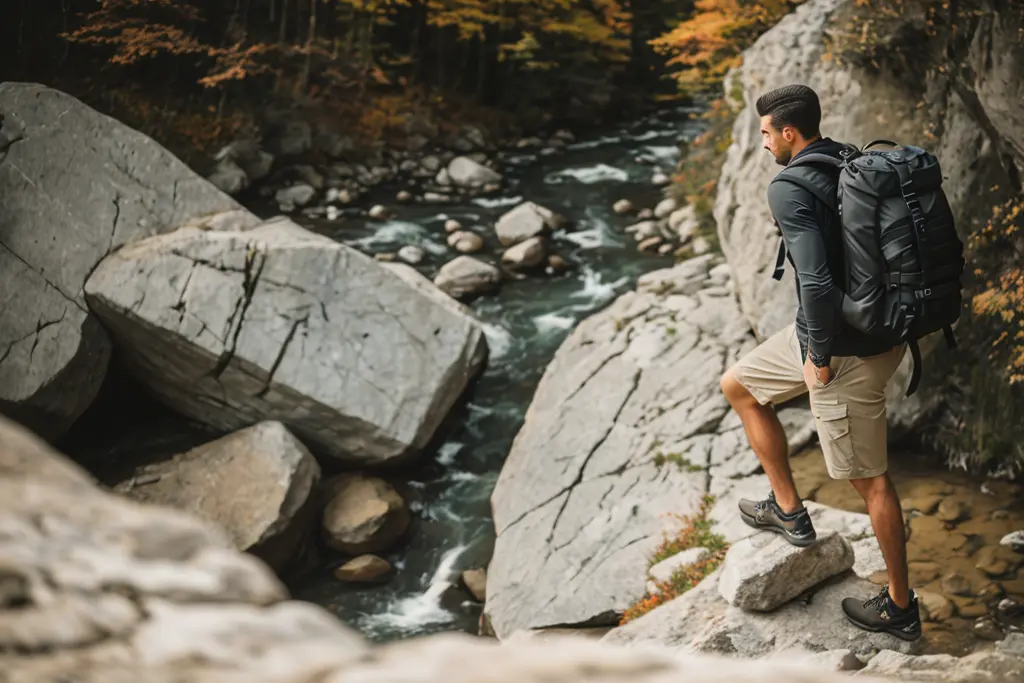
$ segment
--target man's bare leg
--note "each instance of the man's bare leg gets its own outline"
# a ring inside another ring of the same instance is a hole
[[[850,480],[865,501],[879,545],[885,560],[889,581],[889,595],[896,605],[905,609],[909,603],[909,585],[907,560],[905,526],[899,498],[887,474],[883,474],[872,478]]]
[[[749,442],[768,478],[778,504],[785,513],[791,513],[803,507],[794,482],[789,462],[788,444],[785,432],[773,408],[769,405],[761,405],[754,397],[728,370],[719,383],[726,398],[741,419]]]

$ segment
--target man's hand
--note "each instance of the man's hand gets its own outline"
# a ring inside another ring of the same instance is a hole
[[[825,366],[821,368],[816,368],[808,356],[804,366],[804,379],[809,391],[817,387],[827,384],[831,379],[831,371],[829,366]]]

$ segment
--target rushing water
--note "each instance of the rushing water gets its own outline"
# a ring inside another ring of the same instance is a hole
[[[383,222],[347,217],[338,222],[316,221],[310,226],[366,253],[393,252],[410,243],[423,248],[427,259],[417,267],[430,278],[455,253],[446,246],[445,221],[451,217],[482,235],[487,246],[484,259],[499,246],[492,225],[501,214],[526,199],[568,216],[577,228],[554,236],[552,248],[574,266],[562,276],[534,276],[505,283],[498,294],[476,300],[471,306],[486,330],[490,351],[487,368],[439,441],[439,447],[399,484],[415,515],[408,542],[386,557],[397,569],[390,583],[371,588],[343,584],[331,575],[341,558],[325,563],[321,570],[294,590],[297,597],[321,603],[373,640],[389,640],[447,630],[476,631],[481,609],[458,584],[461,570],[486,565],[494,546],[489,497],[545,366],[576,323],[634,286],[638,275],[672,264],[672,257],[638,253],[634,239],[623,230],[634,218],[614,215],[611,204],[624,197],[639,207],[653,207],[663,195],[650,181],[657,168],[670,173],[678,156],[679,142],[697,135],[703,126],[690,110],[677,110],[580,141],[555,154],[522,154],[505,159],[502,169],[506,179],[502,194],[451,205],[394,206],[395,218]]]

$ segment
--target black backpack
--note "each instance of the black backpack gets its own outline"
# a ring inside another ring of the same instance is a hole
[[[962,276],[965,265],[963,244],[956,231],[954,217],[942,187],[941,167],[935,156],[916,146],[902,146],[887,140],[876,140],[859,149],[847,145],[839,158],[817,153],[802,155],[786,168],[810,164],[838,169],[838,190],[833,194],[795,173],[785,175],[785,179],[807,189],[839,215],[845,268],[844,281],[837,283],[844,290],[843,318],[851,326],[867,334],[883,338],[893,345],[907,342],[915,365],[906,395],[916,392],[922,371],[918,339],[942,329],[950,349],[956,345],[952,327],[962,313]],[[781,278],[786,246],[782,243],[774,277]],[[869,275],[878,270],[877,263],[881,261],[883,282]],[[882,151],[867,151],[878,143],[894,148]]]

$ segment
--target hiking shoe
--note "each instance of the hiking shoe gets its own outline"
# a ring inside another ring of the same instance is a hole
[[[907,609],[902,609],[893,602],[888,592],[888,586],[884,586],[878,595],[866,601],[848,597],[842,601],[842,609],[850,622],[863,630],[874,632],[885,632],[907,641],[915,640],[921,636],[921,625],[918,601],[914,592],[910,590],[910,603]]]
[[[809,513],[805,507],[791,514],[784,513],[777,503],[773,491],[767,499],[758,501],[743,499],[739,501],[740,514],[744,522],[754,528],[767,530],[781,535],[792,544],[799,547],[805,547],[811,545],[816,539],[816,534]]]

